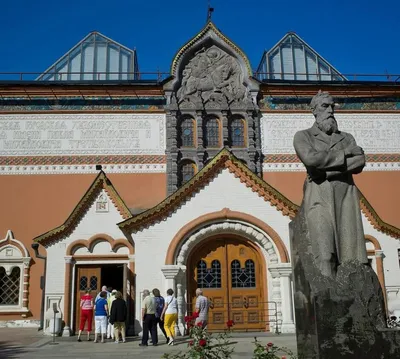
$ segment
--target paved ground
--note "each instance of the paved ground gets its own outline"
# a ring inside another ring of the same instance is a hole
[[[0,359],[29,358],[40,358],[44,359],[48,358],[89,359],[109,359],[113,357],[120,359],[135,358],[145,359],[161,358],[164,353],[170,353],[188,350],[187,349],[188,338],[180,338],[176,345],[172,347],[164,344],[164,340],[160,339],[160,345],[156,347],[150,346],[146,348],[142,348],[137,345],[141,342],[139,338],[131,338],[125,343],[116,344],[110,340],[103,344],[83,341],[78,344],[77,337],[61,338],[56,338],[57,345],[51,345],[52,339],[43,335],[35,329],[0,328]],[[258,340],[265,344],[272,342],[281,347],[285,347],[295,352],[296,348],[295,335],[275,335],[267,333],[233,333],[230,340],[231,344],[235,349],[232,359],[248,359],[252,358],[254,336],[257,336]]]

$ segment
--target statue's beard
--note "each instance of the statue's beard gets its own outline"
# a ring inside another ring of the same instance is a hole
[[[325,133],[329,135],[338,132],[338,127],[336,119],[335,120],[334,116],[329,116],[328,118],[321,120],[317,120],[316,122],[319,129]]]

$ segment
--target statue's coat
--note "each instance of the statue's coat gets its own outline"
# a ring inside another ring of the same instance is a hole
[[[352,174],[361,172],[365,164],[365,155],[360,155],[346,158],[344,149],[355,147],[356,143],[352,135],[344,132],[337,132],[329,136],[323,132],[314,124],[312,128],[296,132],[294,139],[294,145],[297,155],[306,167],[308,175],[304,185],[304,196],[302,205],[305,210],[310,237],[316,262],[331,260],[332,254],[336,255],[339,264],[349,260],[357,259],[362,263],[368,263],[365,241],[360,210],[358,190],[353,181]]]

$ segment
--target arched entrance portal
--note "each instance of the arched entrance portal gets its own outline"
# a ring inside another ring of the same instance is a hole
[[[212,304],[208,318],[208,330],[213,331],[220,331],[227,328],[226,322],[232,319],[235,323],[234,330],[267,330],[268,316],[266,297],[265,262],[256,245],[242,237],[232,234],[228,234],[206,238],[192,250],[187,263],[189,311],[194,311],[196,298],[195,293],[196,288],[202,288],[204,295],[208,297]]]

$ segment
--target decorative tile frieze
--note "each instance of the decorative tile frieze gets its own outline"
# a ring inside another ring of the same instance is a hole
[[[0,175],[26,175],[49,174],[83,174],[98,173],[98,171],[95,164],[82,164],[80,165],[44,165],[12,166],[0,166]],[[155,163],[131,164],[111,164],[102,165],[102,169],[107,173],[166,173],[166,164],[164,163],[159,164]]]
[[[299,162],[286,162],[282,163],[276,162],[263,162],[263,172],[305,172],[306,170],[303,164]],[[364,171],[400,171],[400,162],[367,162],[363,170]]]
[[[400,111],[400,99],[397,97],[360,97],[340,98],[335,98],[338,110],[358,110],[362,111],[377,110],[385,110]],[[292,111],[301,110],[310,111],[309,105],[311,101],[312,97],[302,97],[298,96],[294,97],[270,96],[264,96],[259,103],[260,110]]]
[[[4,98],[0,99],[0,112],[23,112],[28,111],[30,112],[41,111],[117,111],[142,110],[146,111],[163,110],[165,105],[166,101],[164,96],[142,96],[137,98],[127,97],[110,98],[100,97],[71,97],[54,99],[50,98],[35,98],[31,99],[21,98]]]
[[[166,164],[166,155],[127,155],[121,156],[115,155],[105,156],[17,156],[10,156],[0,157],[0,166],[16,166],[43,165],[47,166],[68,165],[113,164]]]

